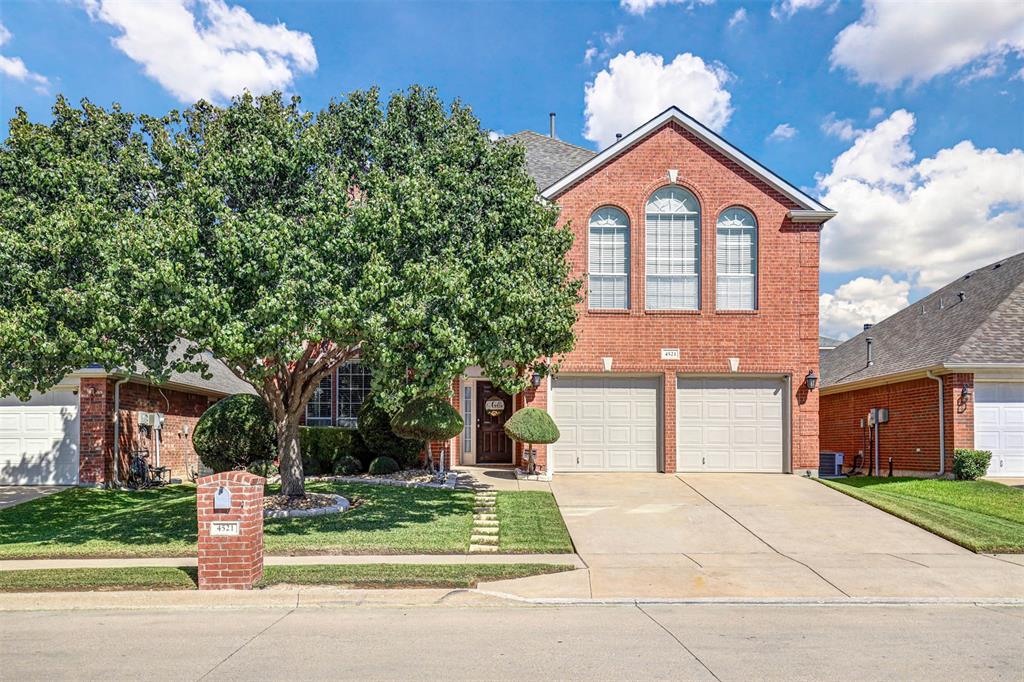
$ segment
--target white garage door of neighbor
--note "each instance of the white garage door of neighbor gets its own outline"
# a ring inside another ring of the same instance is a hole
[[[553,472],[585,471],[622,471],[655,472],[658,467],[658,435],[659,431],[658,398],[660,380],[652,378],[558,377],[553,380],[553,414],[562,437],[552,447]]]
[[[993,455],[988,472],[989,476],[1017,477],[1024,476],[1024,383],[1012,382],[979,382],[975,384],[974,427],[975,448],[992,451]]]
[[[69,391],[52,391],[33,397],[25,404],[13,397],[0,398],[0,485],[73,485],[78,483],[79,459],[79,410],[78,396]]]
[[[783,400],[786,392],[784,380],[769,378],[681,378],[677,378],[677,454],[680,471],[739,472],[782,472],[784,467],[784,418]]]

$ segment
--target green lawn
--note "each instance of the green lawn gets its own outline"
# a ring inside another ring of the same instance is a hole
[[[173,486],[145,491],[122,491],[75,488],[0,511],[0,559],[189,556],[196,553],[195,488],[190,486]],[[463,553],[468,550],[472,524],[473,492],[318,482],[309,484],[310,491],[333,492],[358,501],[358,507],[344,514],[298,519],[268,519],[265,524],[265,547],[267,554],[366,554]],[[508,552],[572,551],[552,496],[547,493],[507,493],[501,496],[531,496],[507,505],[502,521],[502,547],[508,532]],[[536,504],[536,515],[529,514],[529,504]]]
[[[1003,553],[1024,553],[1024,490],[989,481],[958,481],[935,479],[854,477],[820,481],[826,485],[865,502],[976,552]]]
[[[499,522],[499,551],[509,553],[569,553],[574,551],[571,539],[553,496],[549,492],[537,491],[525,491],[521,492],[499,491],[496,497],[496,509]]]
[[[266,587],[279,584],[296,585],[329,585],[350,588],[474,588],[479,582],[517,578],[573,570],[571,565],[540,564],[352,564],[339,565],[266,566],[262,580],[256,587]],[[196,569],[169,567],[132,567],[128,568],[89,568],[0,571],[0,592],[79,591],[151,590],[196,589]]]

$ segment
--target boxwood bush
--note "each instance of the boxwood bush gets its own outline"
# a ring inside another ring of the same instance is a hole
[[[370,464],[368,469],[368,473],[378,476],[392,474],[400,470],[400,466],[393,458],[386,456],[381,456],[374,459]]]
[[[967,449],[956,449],[954,453],[953,473],[957,480],[974,480],[986,474],[989,467],[992,455],[990,451]]]
[[[357,430],[332,427],[320,427],[306,426],[300,428],[300,449],[302,453],[304,471],[307,476],[328,475],[336,471],[339,461],[345,457],[352,457],[361,462],[361,470],[369,460],[365,445]]]
[[[361,461],[350,455],[344,455],[335,462],[334,469],[334,473],[339,475],[350,476],[356,475],[362,473],[363,467]]]
[[[258,396],[247,394],[237,394],[221,400],[205,411],[197,423],[192,436],[192,442],[197,454],[204,465],[216,473],[249,467],[256,463],[272,459],[276,449],[276,428],[266,403]]]
[[[423,444],[420,440],[403,438],[394,433],[391,426],[392,414],[379,405],[372,392],[362,405],[358,417],[358,431],[371,457],[384,456],[392,457],[402,468],[410,468],[418,463]],[[369,462],[363,463],[368,466]]]

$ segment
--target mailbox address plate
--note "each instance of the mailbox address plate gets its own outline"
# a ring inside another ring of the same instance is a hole
[[[238,536],[240,533],[240,523],[237,521],[212,521],[210,528],[210,536]]]
[[[680,350],[677,348],[661,348],[661,360],[676,360],[680,359]]]

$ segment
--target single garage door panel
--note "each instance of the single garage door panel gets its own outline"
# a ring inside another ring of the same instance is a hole
[[[562,375],[552,380],[552,413],[561,433],[561,439],[551,447],[554,470],[558,472],[585,471],[657,471],[658,464],[659,426],[658,400],[660,380],[652,378],[608,377],[575,377]]]
[[[53,391],[33,398],[25,404],[14,398],[0,398],[0,485],[43,485],[48,484],[71,485],[78,483],[79,457],[79,421],[77,396],[68,391]]]
[[[1024,382],[978,382],[975,387],[974,424],[976,449],[990,450],[993,454],[988,472],[989,476],[1015,477],[1024,475]]]
[[[780,472],[784,470],[784,450],[785,382],[780,378],[696,378],[679,376],[677,380],[677,456],[680,471],[753,472]]]

